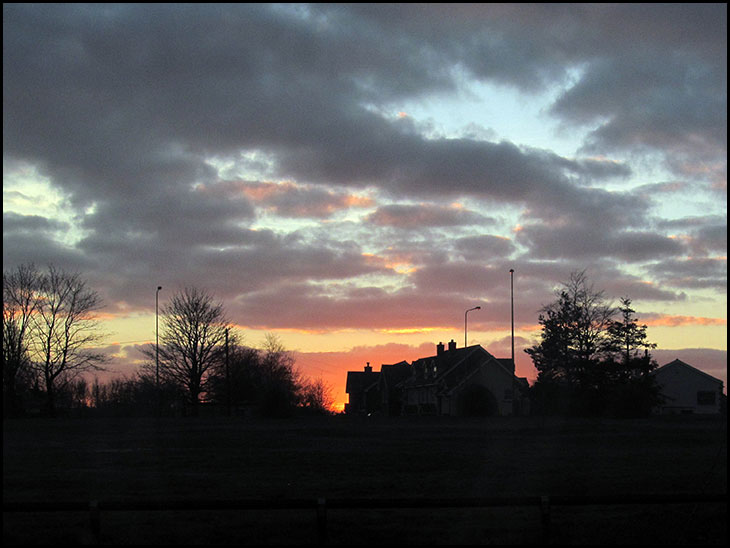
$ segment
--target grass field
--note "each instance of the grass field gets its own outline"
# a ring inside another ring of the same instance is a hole
[[[4,421],[3,502],[46,501],[99,501],[346,498],[383,499],[639,494],[727,493],[727,430],[724,418],[674,417],[632,421],[539,419],[531,418],[453,419],[442,418],[358,419],[341,416],[273,421],[242,419],[81,419]],[[331,544],[523,544],[541,541],[540,511],[536,508],[328,510],[327,533]],[[110,544],[305,544],[317,542],[317,524],[312,510],[263,511],[177,511],[104,513],[100,541]],[[566,507],[552,509],[551,542],[558,544],[683,543],[726,544],[726,504],[694,504]],[[89,518],[82,513],[4,513],[4,541],[14,543],[77,543],[85,538]]]

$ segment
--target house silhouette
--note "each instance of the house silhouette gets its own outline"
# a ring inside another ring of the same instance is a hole
[[[349,371],[347,377],[346,389],[349,399],[344,411],[349,414],[371,414],[396,415],[405,414],[463,416],[502,416],[527,413],[527,379],[515,376],[513,360],[509,358],[496,358],[478,344],[458,349],[453,339],[446,348],[441,342],[437,346],[435,355],[417,359],[410,364],[405,361],[394,364],[382,364],[380,372],[374,372],[369,362],[362,371]]]
[[[713,414],[720,413],[724,396],[723,391],[723,381],[714,377],[676,358],[675,360],[658,368],[651,373],[654,377],[656,383],[664,400],[661,404],[654,409],[655,414]]]

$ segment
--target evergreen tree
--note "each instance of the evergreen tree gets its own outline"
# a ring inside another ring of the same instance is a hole
[[[639,325],[634,311],[631,307],[632,300],[628,297],[624,297],[618,310],[621,314],[621,318],[610,323],[607,330],[608,340],[608,349],[613,355],[615,361],[622,364],[619,374],[625,377],[633,377],[646,374],[651,370],[646,368],[651,365],[646,359],[650,350],[656,348],[656,344],[648,342],[647,325]]]
[[[649,352],[658,345],[648,342],[647,326],[639,324],[631,305],[631,298],[623,297],[619,309],[621,318],[612,322],[608,327],[609,353],[605,360],[604,367],[608,370],[611,381],[607,397],[607,412],[612,415],[625,416],[644,416],[650,413],[652,407],[661,401],[660,392],[651,373],[658,365]]]
[[[543,307],[538,321],[542,326],[541,342],[525,351],[531,356],[538,371],[538,380],[547,382],[556,381],[577,387],[594,381],[596,366],[605,350],[607,341],[606,330],[612,319],[614,310],[606,301],[602,291],[597,291],[589,284],[584,272],[573,272],[570,278],[556,294],[557,300]]]
[[[543,308],[539,317],[542,332],[539,344],[527,349],[539,374],[532,390],[535,406],[544,413],[566,413],[584,415],[607,414],[625,416],[647,415],[652,406],[658,402],[659,392],[650,373],[657,365],[648,351],[657,346],[647,341],[646,325],[639,325],[629,297],[622,298],[620,308],[615,309],[607,303],[602,291],[596,291],[588,282],[584,272],[572,273],[570,279],[557,293],[557,299]],[[619,319],[613,319],[617,312],[621,313]]]

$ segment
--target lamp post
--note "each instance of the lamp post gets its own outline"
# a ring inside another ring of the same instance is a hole
[[[513,289],[514,269],[510,269],[510,281],[511,303],[511,357],[513,366],[512,383],[512,411],[513,415],[518,414],[518,405],[516,380],[516,369],[514,349],[514,294]]]
[[[510,269],[510,273],[511,281],[510,279],[511,289],[511,355],[513,366],[514,368],[515,366],[514,341],[514,294],[513,290],[514,288],[513,284],[514,276],[514,269]]]
[[[476,306],[476,307],[469,309],[465,311],[465,330],[464,328],[465,334],[465,342],[464,346],[466,349],[467,345],[467,313],[473,310],[480,310],[481,306]]]

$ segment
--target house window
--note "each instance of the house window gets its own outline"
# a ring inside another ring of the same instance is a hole
[[[697,405],[714,405],[716,402],[716,393],[713,391],[698,391],[697,396]]]
[[[504,394],[504,399],[507,401],[511,401],[513,397],[513,393],[512,389],[505,389]]]

